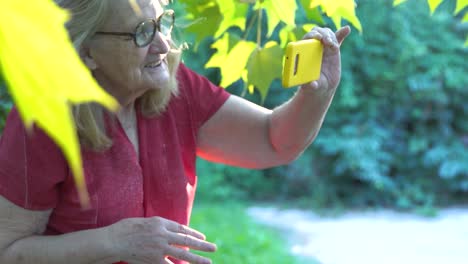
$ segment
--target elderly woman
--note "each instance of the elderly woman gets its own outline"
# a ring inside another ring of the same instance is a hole
[[[161,1],[138,0],[141,13],[134,12],[127,0],[55,0],[58,4],[71,10],[73,16],[67,27],[81,58],[100,85],[120,102],[121,108],[118,113],[110,113],[96,105],[80,105],[73,110],[80,140],[86,180],[91,202],[90,208],[80,207],[76,190],[65,159],[57,146],[37,127],[32,134],[26,133],[16,110],[11,110],[0,144],[0,263],[113,263],[117,262],[138,263],[210,263],[210,260],[186,249],[194,249],[209,252],[216,250],[216,246],[206,240],[203,234],[188,227],[196,185],[195,164],[196,154],[211,161],[249,168],[263,168],[285,164],[295,159],[316,137],[340,80],[340,45],[350,31],[348,26],[334,33],[328,29],[315,28],[304,37],[319,39],[325,47],[320,80],[301,86],[292,99],[272,111],[248,102],[214,85],[179,62],[180,53],[172,47],[170,38],[174,15]]]

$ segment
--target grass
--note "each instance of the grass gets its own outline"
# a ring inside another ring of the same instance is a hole
[[[289,252],[289,248],[286,243],[284,238],[278,232],[257,224],[252,221],[246,213],[246,206],[237,203],[219,204],[209,204],[205,202],[195,206],[192,213],[191,226],[205,234],[208,240],[217,244],[218,250],[214,253],[199,253],[212,259],[213,263],[244,264],[284,264],[282,263],[295,264],[304,263],[292,256]]]

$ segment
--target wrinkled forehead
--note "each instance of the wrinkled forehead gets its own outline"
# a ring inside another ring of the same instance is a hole
[[[120,29],[124,30],[126,29],[133,28],[140,22],[145,19],[152,18],[156,18],[160,16],[164,11],[164,7],[170,0],[110,0],[110,6],[108,15],[106,21],[103,26],[104,29],[115,30]],[[131,5],[136,3],[137,7],[136,9]],[[141,13],[137,12],[140,11]]]

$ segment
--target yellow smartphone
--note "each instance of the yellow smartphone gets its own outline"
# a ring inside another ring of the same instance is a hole
[[[319,79],[320,75],[323,51],[323,46],[320,41],[313,39],[307,39],[288,43],[286,50],[283,70],[282,81],[283,87],[287,88],[307,83]]]

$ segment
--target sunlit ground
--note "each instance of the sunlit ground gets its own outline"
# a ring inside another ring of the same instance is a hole
[[[348,213],[338,217],[322,217],[296,210],[280,210],[272,208],[255,207],[248,210],[249,215],[260,223],[281,229],[289,241],[290,249],[295,255],[315,259],[324,264],[413,264],[417,263],[426,264],[464,264],[468,263],[468,208],[447,209],[439,211],[436,217],[430,218],[416,215],[399,213],[384,210],[372,212]]]

